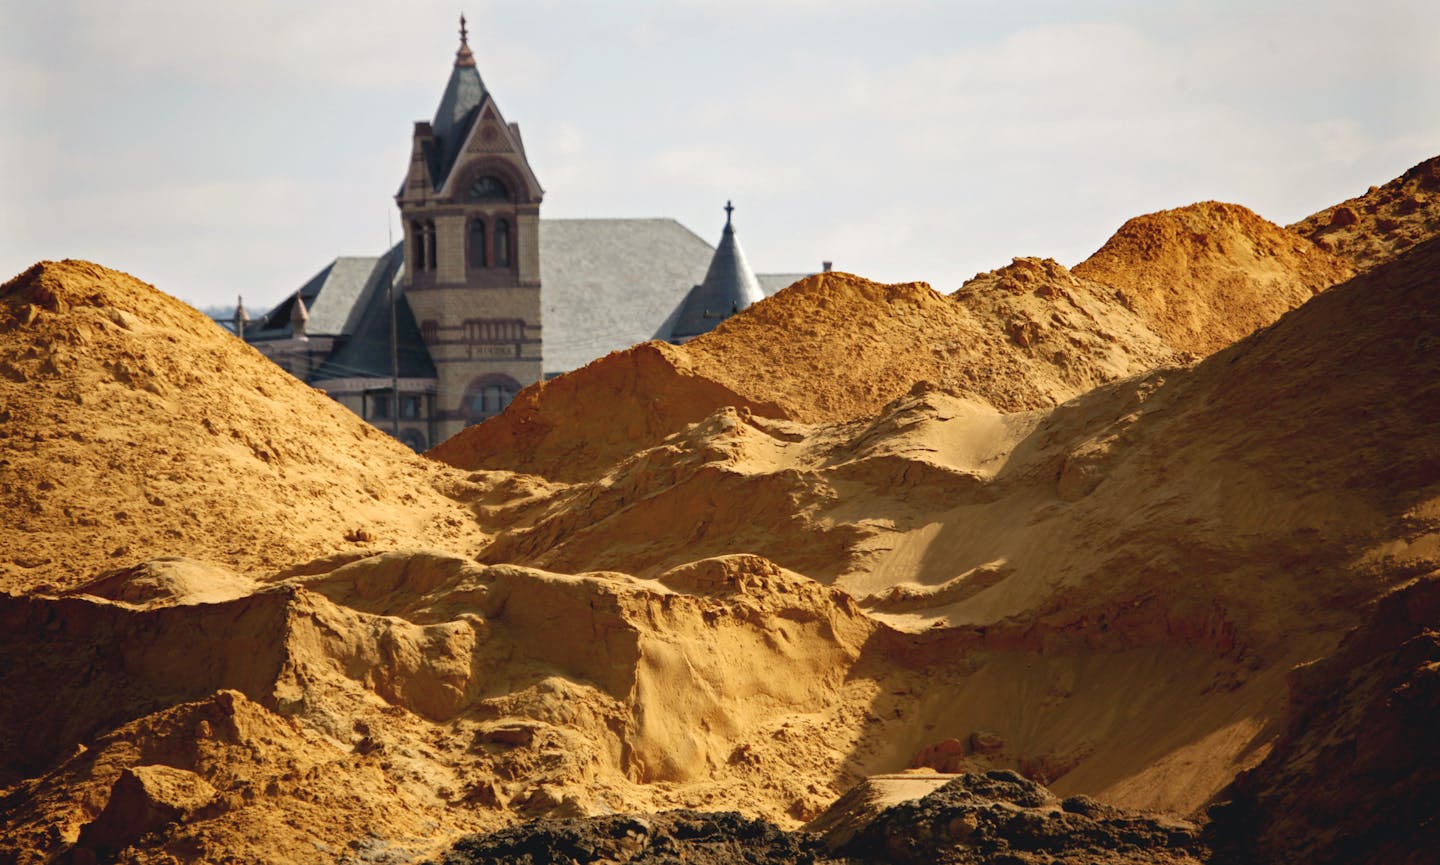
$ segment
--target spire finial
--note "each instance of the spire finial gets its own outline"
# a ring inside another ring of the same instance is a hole
[[[455,64],[458,67],[471,67],[475,66],[474,57],[468,45],[468,30],[466,20],[463,12],[460,17],[460,46],[457,52]]]
[[[727,215],[726,228],[731,227],[731,217],[734,207],[730,200],[728,199],[724,209]]]

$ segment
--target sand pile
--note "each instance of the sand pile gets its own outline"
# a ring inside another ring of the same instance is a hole
[[[1216,829],[1219,850],[1280,852],[1344,799],[1309,796],[1304,779],[1377,773],[1425,796],[1431,764],[1394,757],[1429,709],[1429,590],[1400,588],[1440,568],[1439,239],[1320,294],[1265,328],[1191,365],[1131,373],[1183,351],[1161,327],[1179,307],[1122,305],[1096,277],[1031,258],[978,278],[952,297],[831,274],[800,283],[684,348],[642,346],[525,393],[513,409],[436,450],[472,474],[417,459],[148,287],[89,264],[46,265],[5,286],[0,366],[6,503],[11,549],[41,549],[52,561],[11,563],[0,608],[0,832],[15,863],[97,859],[403,862],[437,856],[458,837],[538,817],[599,817],[585,831],[630,832],[627,815],[677,809],[740,810],[744,818],[665,818],[593,849],[626,852],[703,834],[716,856],[753,854],[734,834],[781,843],[865,778],[913,768],[968,777],[850,828],[858,857],[958,858],[960,835],[1041,855],[1203,857],[1190,826],[1109,811],[1121,806],[1196,815],[1243,770],[1231,815],[1272,815],[1261,832],[1240,819]],[[1198,257],[1187,311],[1258,310],[1215,255]],[[1253,247],[1267,230],[1221,208],[1236,273],[1271,274]],[[1165,273],[1195,238],[1157,229]],[[1353,766],[1314,755],[1326,737],[1356,742]],[[1328,713],[1312,698],[1345,677],[1348,698]],[[1370,631],[1340,643],[1385,595]],[[932,351],[932,330],[957,336],[952,350]],[[343,539],[356,523],[376,539],[361,546]],[[236,530],[253,533],[254,545],[223,547]],[[923,829],[943,851],[905,844]],[[67,512],[113,517],[56,525]],[[108,554],[126,543],[146,562]],[[1376,813],[1353,808],[1358,833]]]
[[[1435,819],[1434,803],[1440,800],[1440,745],[1433,733],[1440,702],[1440,573],[1432,573],[1382,599],[1362,627],[1351,633],[1333,656],[1296,670],[1291,677],[1292,706],[1287,727],[1267,760],[1240,777],[1214,812],[1210,835],[1220,863],[1274,863],[1427,862],[1440,847],[1440,826]]]
[[[1075,275],[1115,287],[1121,302],[1144,320],[1178,351],[1204,356],[1276,320],[1281,314],[1354,273],[1347,261],[1321,249],[1303,237],[1266,221],[1241,205],[1207,202],[1129,219],[1094,255],[1074,268]]]
[[[568,571],[617,570],[647,577],[696,555],[754,551],[816,579],[827,580],[890,611],[928,604],[932,615],[989,625],[1048,605],[1074,616],[1086,603],[1057,591],[1103,578],[1112,594],[1118,582],[1167,583],[1171,603],[1188,594],[1194,628],[1211,631],[1210,610],[1233,625],[1242,610],[1256,609],[1245,640],[1269,644],[1286,632],[1263,611],[1303,597],[1306,622],[1345,600],[1322,593],[1312,574],[1262,578],[1278,557],[1319,567],[1333,592],[1371,590],[1330,565],[1347,560],[1349,536],[1399,537],[1407,506],[1426,497],[1424,484],[1435,475],[1436,443],[1427,433],[1440,401],[1434,357],[1425,348],[1435,328],[1436,299],[1426,276],[1437,252],[1427,245],[1378,273],[1353,282],[1191,369],[1176,369],[1101,388],[1051,412],[1004,415],[975,398],[922,386],[867,422],[808,426],[726,410],[622,462],[596,481],[557,487],[482,553],[482,558]],[[945,613],[937,599],[975,597]],[[1341,345],[1325,337],[1339,329],[1348,335]]]
[[[1379,187],[1373,187],[1364,194],[1323,210],[1291,225],[1290,229],[1348,260],[1359,270],[1366,270],[1392,259],[1423,241],[1440,235],[1440,157],[1435,157],[1412,167],[1401,176]]]
[[[429,455],[460,468],[527,472],[562,481],[591,480],[620,459],[659,442],[725,405],[743,408],[756,416],[816,423],[869,417],[922,380],[970,394],[1006,412],[1050,407],[1096,385],[1171,362],[1176,356],[1142,321],[1115,301],[1111,290],[1077,278],[1052,261],[1017,259],[1013,265],[978,277],[949,299],[921,283],[883,285],[844,273],[824,273],[800,281],[683,347],[650,343],[601,359],[577,372],[523,391],[512,409],[439,445]]]
[[[649,577],[696,556],[746,552],[842,588],[885,624],[918,635],[877,653],[866,675],[881,681],[912,662],[937,686],[923,702],[885,702],[904,722],[877,721],[849,764],[859,775],[890,770],[985,730],[999,731],[1008,763],[1053,781],[1060,792],[1087,792],[1136,807],[1195,808],[1261,753],[1262,729],[1283,710],[1283,674],[1290,664],[1327,652],[1365,602],[1434,562],[1440,442],[1425,432],[1440,420],[1440,370],[1428,347],[1440,310],[1430,276],[1440,250],[1426,245],[1394,264],[1322,295],[1273,326],[1198,364],[1100,388],[1048,413],[1003,415],[973,397],[919,387],[868,422],[808,426],[726,410],[625,461],[594,482],[557,487],[482,553],[481,559],[569,571],[610,570]],[[933,660],[947,655],[926,640],[940,641],[953,656],[988,653],[984,673],[961,673]],[[1136,712],[1121,724],[1092,714],[1115,701]]]
[[[1052,262],[1018,258],[1012,266],[978,277],[950,299],[919,283],[885,286],[845,274],[821,274],[802,280],[685,346],[700,371],[742,393],[757,395],[784,407],[791,418],[812,423],[868,417],[922,380],[975,395],[1006,412],[1050,407],[1098,383],[1141,372],[1170,359],[1169,352],[1129,316],[1105,309],[1104,292],[1075,278]]]
[[[291,377],[190,307],[125,274],[83,261],[41,262],[0,288],[0,499],[0,588],[26,588],[45,583],[65,587],[100,571],[178,552],[247,570],[271,568],[333,552],[364,550],[368,542],[395,544],[423,535],[429,545],[461,550],[476,548],[481,537],[464,509],[438,492],[453,480],[445,470],[412,454],[329,399]]]
[[[779,817],[798,801],[798,815],[811,816],[836,796],[835,780],[813,770],[842,762],[871,686],[843,678],[875,627],[843,594],[751,558],[701,562],[648,582],[617,575],[558,575],[509,566],[488,568],[436,553],[390,553],[311,575],[270,579],[231,599],[156,592],[153,578],[140,593],[112,576],[61,598],[0,596],[0,690],[45,696],[0,704],[0,818],[29,863],[79,841],[101,857],[159,829],[145,849],[213,861],[227,854],[300,862],[318,850],[340,852],[371,831],[406,859],[464,831],[496,826],[522,815],[632,811],[738,802]]]
[[[1238,206],[1211,202],[1131,219],[1098,252],[1071,272],[1052,260],[1027,258],[974,278],[947,299],[922,283],[882,285],[845,273],[823,273],[802,280],[682,347],[648,344],[606,357],[570,375],[523,391],[513,410],[453,437],[430,454],[455,467],[532,473],[563,482],[595,479],[611,463],[659,442],[724,405],[743,407],[760,416],[819,424],[868,417],[921,381],[975,397],[1006,413],[1049,408],[1104,383],[1207,355],[1264,326],[1354,271],[1346,261]]]

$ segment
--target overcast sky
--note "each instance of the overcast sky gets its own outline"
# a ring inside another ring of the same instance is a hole
[[[393,197],[407,167],[412,123],[432,116],[452,65],[462,4],[481,74],[507,119],[519,123],[533,167],[546,190],[541,217],[673,216],[714,244],[732,198],[739,237],[757,271],[806,271],[831,258],[837,267],[883,281],[925,280],[944,292],[1021,254],[1081,261],[1130,216],[1207,199],[1236,201],[1283,225],[1391,178],[1440,151],[1440,4],[1432,0],[921,2],[527,0],[523,2],[331,0],[0,0],[0,271],[5,279],[41,258],[81,257],[124,270],[197,304],[230,304],[242,293],[253,310],[275,303],[337,255],[378,255],[397,220]]]

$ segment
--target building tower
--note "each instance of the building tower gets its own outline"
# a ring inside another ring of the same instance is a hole
[[[502,410],[520,388],[541,379],[542,373],[541,276],[539,266],[539,207],[543,192],[526,158],[518,126],[506,121],[477,71],[462,15],[459,47],[448,83],[432,123],[418,122],[414,126],[411,165],[397,199],[404,231],[404,293],[436,369],[435,426],[436,442]]]
[[[728,200],[725,206],[726,220],[721,239],[710,262],[703,283],[692,287],[669,335],[670,342],[682,343],[713,329],[722,321],[766,297],[737,240],[732,220],[734,206]]]

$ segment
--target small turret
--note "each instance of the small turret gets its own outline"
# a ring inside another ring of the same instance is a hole
[[[234,312],[233,319],[234,332],[239,338],[244,339],[245,333],[245,328],[251,319],[243,304],[243,296],[237,296],[237,305]]]
[[[309,313],[299,293],[297,291],[290,313],[291,335],[295,338],[306,338],[306,328],[309,317]]]
[[[736,237],[732,219],[734,205],[728,200],[725,207],[726,219],[721,240],[713,256],[703,283],[691,289],[681,313],[669,337],[672,341],[682,342],[711,330],[723,320],[764,298],[764,293],[748,263]]]

